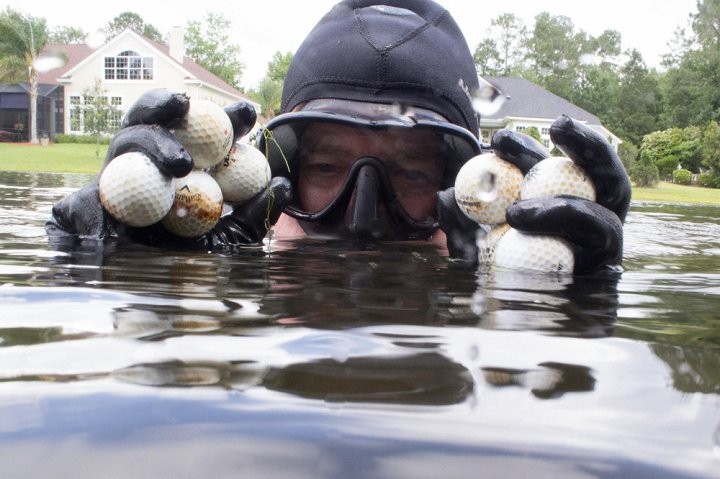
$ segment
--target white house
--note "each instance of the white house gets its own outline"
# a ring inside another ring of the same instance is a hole
[[[515,131],[522,131],[530,127],[536,127],[540,133],[543,143],[550,149],[554,147],[549,135],[550,126],[556,118],[562,115],[566,115],[587,125],[597,131],[612,144],[615,150],[622,141],[608,129],[604,127],[598,117],[560,97],[522,78],[516,77],[487,77],[479,79],[497,88],[501,96],[496,101],[497,109],[480,116],[480,133],[483,141],[489,142],[495,132],[501,129],[507,129]]]
[[[66,58],[64,66],[40,74],[40,84],[61,86],[62,91],[47,109],[49,115],[44,128],[51,133],[79,134],[84,132],[83,126],[82,107],[84,101],[83,92],[95,84],[96,79],[100,80],[112,104],[123,112],[114,120],[119,124],[121,117],[142,93],[153,88],[163,88],[188,94],[190,98],[210,100],[222,106],[240,100],[251,102],[259,113],[260,105],[250,100],[240,92],[184,55],[183,30],[178,26],[169,34],[169,46],[154,42],[128,29],[95,50],[86,45],[49,45],[45,52],[50,55],[55,54]]]

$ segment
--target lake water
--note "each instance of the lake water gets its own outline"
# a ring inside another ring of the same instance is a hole
[[[399,244],[372,251],[345,252],[335,245],[313,242],[275,243],[229,256],[88,245],[71,254],[50,249],[43,229],[52,204],[90,179],[82,175],[0,173],[0,466],[3,477],[262,477],[337,478],[574,477],[720,477],[720,207],[632,203],[626,226],[625,272],[614,277],[563,277],[508,273],[481,274],[452,265],[427,246]]]

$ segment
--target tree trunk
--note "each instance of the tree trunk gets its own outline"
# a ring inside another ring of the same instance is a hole
[[[29,76],[29,86],[30,120],[29,124],[30,138],[30,144],[39,144],[37,128],[37,107],[38,85],[38,73],[34,68],[30,67]]]

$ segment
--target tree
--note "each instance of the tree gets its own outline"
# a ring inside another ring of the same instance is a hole
[[[240,88],[240,83],[245,66],[239,59],[241,50],[239,46],[230,42],[230,22],[220,13],[207,13],[204,22],[196,21],[191,21],[187,23],[184,40],[186,47],[186,53],[196,62],[235,88]]]
[[[641,150],[640,157],[631,170],[631,179],[638,187],[656,187],[659,182],[659,176],[658,169],[651,158],[646,151]]]
[[[150,24],[146,24],[139,14],[132,12],[124,12],[117,16],[106,25],[105,31],[106,41],[108,41],[125,30],[129,29],[149,39],[160,43],[164,43],[163,35],[159,32],[157,28]]]
[[[710,121],[704,130],[703,135],[703,139],[701,151],[702,165],[708,168],[716,175],[720,175],[720,127],[716,121]]]
[[[639,144],[642,140],[643,136],[657,130],[661,108],[661,99],[657,77],[647,69],[640,53],[635,49],[628,51],[628,61],[620,68],[618,97],[616,99],[616,110],[613,115],[606,123],[610,129],[635,144]]]
[[[272,80],[284,82],[286,76],[293,56],[291,52],[282,53],[278,51],[274,53],[271,61],[269,62],[266,76]]]
[[[489,38],[481,41],[477,46],[473,55],[473,59],[477,70],[479,74],[487,76],[498,76],[502,75],[502,63],[500,53],[495,40]]]
[[[83,96],[84,102],[82,110],[83,120],[83,130],[96,138],[96,156],[99,160],[99,149],[100,141],[103,135],[115,133],[119,126],[119,122],[122,112],[110,102],[100,79],[96,78],[93,85],[83,90]]]
[[[45,19],[26,16],[8,7],[0,16],[0,82],[14,83],[26,79],[29,86],[30,120],[30,143],[38,143],[37,128],[38,71],[35,66],[35,61],[48,43],[48,31]]]
[[[88,34],[80,28],[69,26],[59,26],[50,32],[49,39],[49,43],[66,44],[84,44],[87,40]]]

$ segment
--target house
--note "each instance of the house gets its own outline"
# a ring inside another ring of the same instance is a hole
[[[495,132],[501,129],[507,129],[515,131],[522,131],[529,127],[536,127],[540,133],[543,142],[547,148],[552,149],[553,145],[549,135],[550,126],[557,117],[565,114],[597,131],[611,143],[616,150],[622,141],[610,131],[604,127],[598,117],[560,97],[522,78],[516,77],[489,77],[482,77],[480,81],[493,86],[500,92],[500,96],[493,104],[500,107],[480,115],[480,134],[483,141],[489,142]]]
[[[142,93],[153,88],[166,88],[172,91],[184,92],[192,98],[206,99],[224,105],[240,100],[249,101],[260,112],[260,105],[250,100],[240,92],[184,55],[183,30],[176,26],[169,35],[169,45],[156,43],[128,29],[95,50],[87,45],[49,45],[42,54],[46,57],[61,58],[65,64],[61,66],[39,74],[38,115],[38,132],[53,136],[58,133],[73,134],[84,134],[83,121],[84,91],[92,87],[98,78],[111,103],[121,111],[113,120],[118,127],[123,115]],[[20,119],[27,129],[28,109],[27,83],[0,86],[0,129],[11,130]]]

